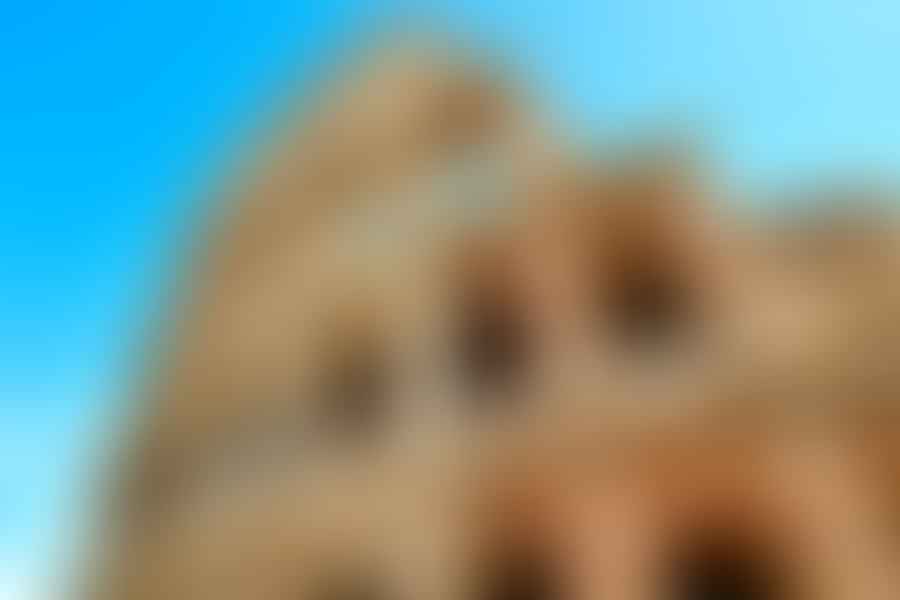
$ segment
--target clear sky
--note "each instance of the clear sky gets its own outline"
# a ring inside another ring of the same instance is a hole
[[[303,81],[373,20],[403,12],[395,3],[297,0],[158,0],[151,2],[49,0],[5,3],[0,8],[0,446],[0,599],[36,598],[33,582],[42,580],[71,529],[93,450],[113,424],[135,345],[159,301],[157,296],[179,229],[245,146],[248,134],[264,124],[266,111],[287,81]],[[868,171],[884,175],[900,174],[900,5],[891,0],[633,0],[561,3],[448,1],[417,13],[435,15],[526,67],[529,80],[572,125],[600,136],[664,118],[687,116],[708,124],[721,167],[731,180],[754,189],[810,179],[825,171]]]

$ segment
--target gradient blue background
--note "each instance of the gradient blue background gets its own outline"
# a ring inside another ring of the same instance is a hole
[[[179,230],[259,127],[287,82],[305,79],[372,21],[404,11],[390,3],[257,0],[160,0],[134,3],[103,0],[25,2],[5,1],[0,9],[0,424],[0,599],[38,598],[78,522],[85,478],[122,405],[121,390],[143,328],[159,304],[158,296]],[[616,134],[638,124],[684,114],[709,124],[720,167],[731,182],[755,191],[814,178],[822,172],[867,172],[888,177],[900,172],[900,5],[892,1],[710,0],[482,3],[466,0],[417,11],[437,15],[456,30],[467,32],[526,67],[529,80],[569,123],[586,130]]]

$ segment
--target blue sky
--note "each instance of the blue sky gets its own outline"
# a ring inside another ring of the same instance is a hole
[[[387,15],[403,13],[398,3],[259,0],[161,0],[136,4],[107,0],[8,2],[0,5],[0,415],[0,593],[32,598],[30,579],[41,579],[77,520],[78,500],[94,451],[123,405],[121,390],[143,329],[160,303],[158,293],[181,228],[243,150],[287,82],[307,79],[358,31]],[[439,2],[417,13],[434,15],[520,64],[535,87],[575,130],[617,135],[635,126],[684,115],[705,123],[720,166],[731,181],[753,190],[812,179],[822,171],[867,172],[887,176],[900,172],[900,6],[890,0],[733,0],[635,0],[538,3]]]

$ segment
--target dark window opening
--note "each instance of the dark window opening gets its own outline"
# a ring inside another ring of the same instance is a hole
[[[629,349],[646,350],[671,343],[687,332],[694,323],[694,309],[690,291],[686,282],[679,281],[679,274],[665,269],[665,265],[641,264],[621,265],[615,273],[602,299],[612,326],[613,334],[619,344]]]
[[[545,557],[531,549],[519,548],[494,561],[484,576],[478,600],[553,600],[562,596],[558,576],[551,562]]]
[[[509,397],[511,394],[498,394],[493,392],[508,391],[510,386],[522,378],[528,366],[529,356],[526,327],[513,305],[498,294],[474,294],[463,306],[457,351],[463,378],[480,403],[486,398]]]
[[[327,368],[321,388],[321,404],[320,421],[327,432],[349,441],[359,441],[370,440],[383,430],[390,410],[389,402],[390,370],[383,352],[364,346],[339,354],[331,365]]]
[[[785,597],[785,577],[774,556],[766,553],[765,549],[737,536],[708,535],[693,540],[677,550],[669,574],[672,593],[668,595],[674,600],[775,600]]]

